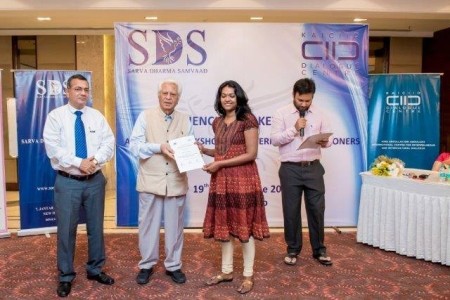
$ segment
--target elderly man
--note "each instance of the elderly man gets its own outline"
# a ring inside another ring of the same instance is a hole
[[[159,238],[161,219],[164,214],[165,244],[165,251],[166,257],[164,263],[166,273],[175,282],[181,284],[186,282],[186,276],[181,270],[181,258],[183,243],[183,233],[184,211],[188,182],[186,173],[180,173],[175,162],[173,151],[169,145],[170,140],[193,134],[193,128],[188,115],[175,110],[181,94],[181,87],[179,83],[173,80],[165,80],[159,84],[158,95],[159,105],[141,112],[134,126],[130,140],[130,149],[133,155],[139,159],[139,167],[137,179],[137,190],[139,194],[139,246],[141,257],[138,266],[140,270],[136,278],[137,284],[144,284],[148,283],[153,272],[153,268],[159,257]]]

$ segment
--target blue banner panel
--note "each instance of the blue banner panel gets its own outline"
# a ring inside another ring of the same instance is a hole
[[[440,88],[440,74],[384,74],[382,75],[371,75],[369,82],[369,114],[368,123],[369,129],[368,160],[370,165],[378,155],[384,155],[404,161],[407,168],[430,169],[439,152],[439,135],[440,131],[439,118]]]
[[[56,218],[54,210],[53,192],[55,173],[46,154],[43,138],[43,129],[48,113],[57,107],[67,104],[68,100],[65,95],[66,82],[69,77],[75,74],[83,74],[91,83],[91,72],[81,71],[37,71],[31,70],[23,71],[17,69],[14,73],[15,85],[15,94],[17,106],[18,171],[20,209],[20,218],[21,230],[56,226]],[[87,105],[92,105],[91,99]]]

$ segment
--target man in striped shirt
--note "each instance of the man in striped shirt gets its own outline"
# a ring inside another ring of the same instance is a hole
[[[329,138],[318,141],[316,147],[298,150],[299,146],[310,136],[320,133],[332,133],[331,128],[326,120],[330,120],[312,103],[315,92],[315,82],[311,79],[305,78],[297,81],[293,88],[293,102],[288,105],[277,110],[272,119],[271,138],[272,144],[279,147],[281,164],[279,173],[282,195],[285,240],[287,245],[287,254],[283,261],[289,265],[295,265],[302,248],[301,198],[304,191],[305,205],[308,220],[309,236],[314,258],[324,265],[331,266],[331,259],[327,256],[324,241],[325,187],[323,177],[325,170],[320,162],[321,154],[321,148],[326,148],[332,146]]]

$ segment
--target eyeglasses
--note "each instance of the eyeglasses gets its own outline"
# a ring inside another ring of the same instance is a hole
[[[73,90],[78,93],[81,93],[83,90],[85,93],[89,93],[90,91],[90,89],[89,88],[75,87],[74,88],[70,88]]]

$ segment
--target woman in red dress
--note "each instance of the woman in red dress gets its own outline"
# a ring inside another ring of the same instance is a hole
[[[213,238],[218,241],[222,242],[222,273],[211,278],[205,283],[208,285],[212,285],[233,280],[233,240],[238,239],[242,245],[244,262],[243,281],[237,291],[243,294],[249,292],[253,287],[253,269],[255,254],[255,239],[261,240],[270,236],[265,211],[263,193],[256,163],[258,144],[258,123],[249,106],[247,97],[241,86],[236,81],[227,81],[219,86],[216,98],[215,109],[219,115],[214,120],[212,125],[215,136],[215,149],[207,149],[200,143],[199,147],[202,153],[214,157],[214,161],[206,165],[203,169],[211,175],[210,187],[207,208],[203,228],[205,238]]]

